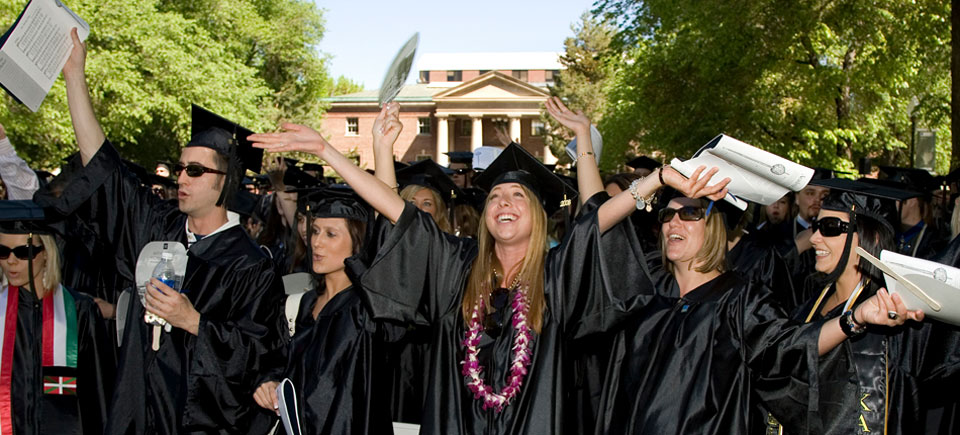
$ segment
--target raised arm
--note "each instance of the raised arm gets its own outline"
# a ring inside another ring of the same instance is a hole
[[[395,173],[393,153],[393,146],[402,130],[402,125],[399,120],[399,103],[391,102],[383,106],[373,125],[372,131],[373,139],[373,149],[375,164],[375,177],[395,190],[398,186]]]
[[[264,149],[269,152],[297,151],[310,153],[319,157],[335,170],[356,192],[376,210],[394,223],[399,219],[405,204],[399,195],[389,186],[363,170],[341,154],[323,138],[320,133],[306,126],[289,123],[284,123],[281,127],[284,131],[273,133],[262,133],[249,136],[255,147]]]
[[[578,188],[581,205],[595,194],[603,190],[604,188],[599,172],[597,158],[593,146],[590,131],[590,119],[584,115],[582,111],[574,112],[568,109],[558,97],[551,97],[545,103],[547,111],[557,122],[574,131],[577,139],[577,160],[576,158]]]
[[[98,151],[105,140],[105,136],[101,127],[95,116],[86,81],[85,72],[85,59],[86,55],[85,44],[80,41],[76,28],[70,30],[73,41],[73,49],[63,69],[63,74],[66,87],[69,108],[83,165],[86,166],[91,159]]]
[[[0,123],[0,179],[2,179],[6,187],[8,194],[7,199],[16,200],[27,200],[32,198],[34,193],[39,189],[39,181],[36,174],[16,152],[6,135],[3,125]]]
[[[896,294],[890,295],[885,288],[881,288],[872,296],[856,306],[853,310],[852,321],[864,327],[868,325],[876,325],[894,327],[904,324],[907,320],[922,321],[925,316],[922,310],[908,310],[900,295]],[[821,328],[819,339],[819,354],[823,356],[848,338],[842,330],[840,322],[844,321],[843,316],[826,321]]]
[[[604,203],[598,211],[599,230],[603,232],[609,229],[636,210],[637,203],[636,198],[641,198],[647,201],[652,201],[655,193],[666,185],[673,187],[687,197],[692,198],[705,197],[714,201],[721,200],[727,193],[726,185],[731,181],[727,178],[712,186],[707,185],[708,181],[720,170],[715,167],[704,173],[706,166],[700,166],[688,179],[669,166],[664,166],[647,176],[636,181],[632,188],[623,191]]]

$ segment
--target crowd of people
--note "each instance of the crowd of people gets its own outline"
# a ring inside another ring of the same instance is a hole
[[[636,170],[601,178],[587,117],[553,97],[545,103],[547,113],[576,136],[575,179],[559,175],[512,142],[483,170],[470,166],[470,155],[453,154],[450,169],[427,160],[408,165],[394,163],[394,146],[402,129],[398,103],[385,103],[373,126],[374,169],[364,171],[307,126],[283,123],[276,132],[255,133],[195,106],[192,132],[176,163],[161,163],[154,174],[122,158],[100,127],[85,81],[85,49],[74,32],[74,47],[63,73],[78,151],[54,178],[40,177],[19,157],[0,125],[0,177],[5,188],[0,206],[0,265],[4,271],[0,304],[0,434],[257,434],[284,433],[277,387],[287,378],[294,387],[299,427],[307,434],[392,433],[395,422],[414,424],[425,434],[670,434],[715,433],[748,434],[955,433],[960,339],[957,327],[928,318],[885,289],[883,273],[855,253],[859,247],[877,257],[883,249],[956,266],[960,260],[960,207],[954,207],[956,187],[923,171],[881,167],[856,180],[819,168],[809,185],[770,204],[741,210],[725,201],[730,180],[703,166],[689,177],[646,157],[630,162]],[[159,241],[181,243],[188,252],[181,288],[156,279],[138,283],[136,262],[146,244]],[[330,168],[281,158],[261,176],[263,152],[306,152]],[[159,316],[166,327],[145,322]]]

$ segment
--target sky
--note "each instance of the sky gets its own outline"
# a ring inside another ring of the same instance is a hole
[[[592,7],[591,0],[504,0],[464,1],[314,0],[317,6],[324,10],[325,32],[318,50],[333,56],[329,66],[333,78],[343,75],[371,90],[379,88],[390,63],[403,44],[414,32],[421,32],[418,53],[468,52],[531,51],[563,51],[564,38],[574,36],[570,26]],[[416,82],[416,64],[407,82]]]

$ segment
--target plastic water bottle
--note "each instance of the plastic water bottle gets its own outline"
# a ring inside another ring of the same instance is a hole
[[[173,252],[164,252],[160,254],[160,261],[153,269],[153,273],[149,276],[167,285],[176,291],[177,285],[177,280],[176,271],[173,267]],[[146,295],[147,289],[146,286],[137,288],[140,290],[140,302],[146,307]]]
[[[173,254],[170,252],[162,252],[161,256],[161,260],[154,269],[151,277],[154,278],[175,290],[177,281],[175,273],[175,269],[173,263]]]

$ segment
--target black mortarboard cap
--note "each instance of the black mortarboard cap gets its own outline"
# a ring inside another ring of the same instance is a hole
[[[251,141],[246,138],[254,132],[205,109],[195,104],[192,107],[192,118],[191,139],[185,147],[193,147],[197,146],[209,148],[228,158],[228,169],[223,188],[217,202],[218,206],[223,204],[238,189],[240,180],[247,169],[255,173],[259,173],[261,169],[263,150],[253,147]]]
[[[304,171],[317,171],[321,174],[323,173],[324,169],[323,165],[316,163],[306,162],[300,167]]]
[[[662,163],[647,156],[639,156],[626,162],[627,166],[637,169],[643,168],[648,169],[652,171],[662,166]]]
[[[403,187],[410,185],[419,185],[429,187],[437,191],[448,205],[456,198],[462,194],[462,192],[444,171],[442,167],[430,159],[425,159],[407,167],[396,171],[396,177],[399,184]]]
[[[905,168],[889,166],[880,166],[880,171],[886,175],[885,180],[903,183],[909,190],[915,190],[926,193],[937,189],[939,185],[938,180],[926,170],[914,168]]]
[[[399,170],[410,166],[409,164],[402,162],[398,161],[394,161],[394,169],[395,171],[399,171]]]
[[[818,180],[835,179],[835,171],[831,169],[822,168],[814,167],[814,174],[811,179],[811,183],[814,180]]]
[[[44,209],[30,200],[2,200],[0,203],[0,233],[13,234],[52,234],[58,232],[47,218]]]
[[[333,185],[321,188],[303,196],[305,209],[313,218],[342,218],[365,222],[369,222],[373,214],[372,210],[348,185]]]
[[[818,180],[810,184],[831,188],[831,193],[822,201],[821,209],[855,213],[859,216],[869,217],[887,226],[893,232],[899,225],[899,211],[895,202],[918,196],[915,192],[865,181],[835,178],[827,180]]]
[[[133,162],[124,159],[123,162],[128,169],[139,179],[141,184],[149,186],[156,185],[158,184],[170,188],[174,188],[178,186],[174,179],[166,177],[162,177]]]
[[[569,205],[577,198],[577,192],[519,145],[511,144],[474,180],[474,184],[488,192],[498,184],[514,182],[525,186],[537,195],[548,216],[552,215],[558,209]]]
[[[468,187],[463,189],[462,190],[462,194],[453,202],[456,204],[464,204],[469,205],[475,209],[478,213],[482,211],[487,194],[484,190],[476,187]]]
[[[299,164],[299,160],[294,158],[286,157],[282,157],[287,167],[295,167]]]
[[[450,163],[455,163],[466,164],[468,167],[472,167],[473,156],[473,152],[467,151],[453,151],[445,153],[449,158]]]
[[[221,154],[229,156],[234,154],[239,158],[242,169],[251,171],[255,173],[261,173],[263,150],[252,146],[252,142],[246,138],[254,132],[205,109],[195,104],[192,107],[192,117],[191,140],[186,146],[201,146],[213,149]]]
[[[287,191],[295,189],[301,189],[318,186],[322,184],[322,180],[307,174],[302,170],[294,166],[287,166],[283,176],[283,183]]]
[[[263,220],[260,214],[260,202],[262,197],[246,190],[241,189],[236,191],[233,199],[230,203],[228,210],[235,212],[242,216],[247,217],[254,216],[261,220]]]

